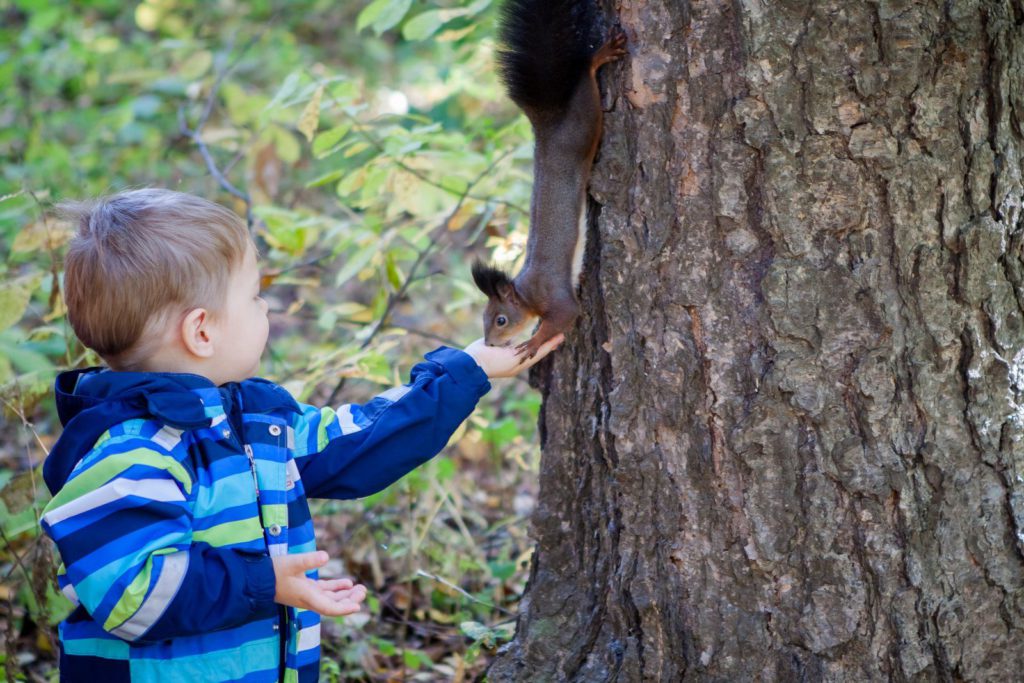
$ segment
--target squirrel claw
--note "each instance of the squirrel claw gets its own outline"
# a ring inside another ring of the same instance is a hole
[[[608,39],[599,49],[593,58],[592,67],[595,70],[606,63],[620,59],[627,54],[626,46],[627,40],[625,32],[620,28],[615,28]]]
[[[532,337],[531,339],[518,345],[516,348],[516,355],[520,360],[521,362],[534,357],[537,353],[539,349],[539,344],[533,344],[534,340]]]

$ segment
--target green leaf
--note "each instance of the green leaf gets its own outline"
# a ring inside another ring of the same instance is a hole
[[[460,622],[460,631],[475,642],[480,642],[486,647],[490,648],[494,646],[494,632],[482,623],[471,621]]]
[[[435,476],[437,481],[442,483],[451,480],[454,476],[456,472],[455,464],[451,458],[442,456],[437,458],[433,461],[435,466]]]
[[[287,163],[296,163],[301,157],[301,148],[300,144],[292,132],[283,128],[274,126],[271,130],[271,134],[274,140],[276,152],[281,160]]]
[[[397,292],[403,286],[404,278],[395,261],[394,253],[388,253],[385,260],[387,279]]]
[[[369,25],[379,35],[399,23],[408,11],[412,4],[412,0],[374,0],[361,11],[357,19],[357,30],[361,31]]]
[[[317,177],[307,183],[307,187],[319,187],[339,180],[347,173],[346,169],[339,168]],[[319,135],[317,139],[319,141]]]
[[[511,561],[492,561],[487,563],[491,571],[492,575],[500,581],[506,581],[514,576],[516,569],[516,563]]]
[[[403,27],[402,34],[405,39],[411,41],[421,41],[435,34],[450,18],[445,18],[449,11],[445,10],[429,10],[418,15],[407,22]]]
[[[27,276],[11,281],[0,284],[0,331],[5,330],[19,321],[27,309],[32,294],[38,286],[42,278],[37,274]]]
[[[204,75],[209,69],[213,62],[213,57],[211,52],[207,50],[201,50],[190,55],[178,68],[178,74],[183,78],[187,80],[194,80]]]
[[[379,243],[375,242],[371,242],[361,248],[349,257],[346,263],[338,273],[335,279],[335,287],[340,286],[350,279],[366,266],[375,254],[379,251],[380,247]]]
[[[417,670],[425,666],[429,666],[434,662],[426,654],[417,650],[409,649],[405,649],[403,652],[403,660],[407,669],[412,669]]]
[[[313,142],[312,149],[314,155],[318,158],[322,158],[334,151],[334,147],[346,136],[351,129],[351,124],[342,124],[317,135]]]
[[[454,19],[475,14],[488,6],[491,0],[481,0],[465,8],[458,8],[431,10],[422,13],[410,20],[403,26],[403,36],[406,40],[415,41],[423,40],[433,35],[443,26]]]
[[[486,438],[497,446],[501,447],[510,443],[514,440],[519,433],[519,428],[515,420],[511,418],[504,418],[499,421],[487,429],[486,434]]]

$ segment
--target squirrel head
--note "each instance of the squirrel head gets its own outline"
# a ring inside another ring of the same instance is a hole
[[[489,298],[483,316],[485,343],[490,346],[507,346],[525,329],[536,315],[525,306],[508,274],[501,270],[476,260],[471,269],[475,284]]]

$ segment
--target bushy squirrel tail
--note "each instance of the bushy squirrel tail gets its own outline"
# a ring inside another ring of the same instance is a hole
[[[598,13],[594,0],[505,0],[501,11],[499,38],[502,44],[498,54],[499,72],[511,99],[522,108],[529,118],[556,116],[567,107],[575,90],[590,68],[590,59],[599,46],[600,32]]]

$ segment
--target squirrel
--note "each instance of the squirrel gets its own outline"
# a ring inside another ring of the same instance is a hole
[[[576,296],[586,239],[586,190],[601,134],[603,119],[596,73],[602,65],[626,55],[624,32],[614,28],[609,39],[595,50],[592,35],[600,26],[593,0],[506,0],[501,12],[499,39],[504,46],[498,53],[498,69],[510,98],[525,112],[535,134],[534,179],[530,210],[530,225],[524,265],[515,277],[477,260],[471,268],[475,284],[489,299],[483,316],[486,345],[506,346],[537,317],[541,322],[529,340],[517,346],[517,354],[532,358],[544,343],[572,325],[580,311]]]

